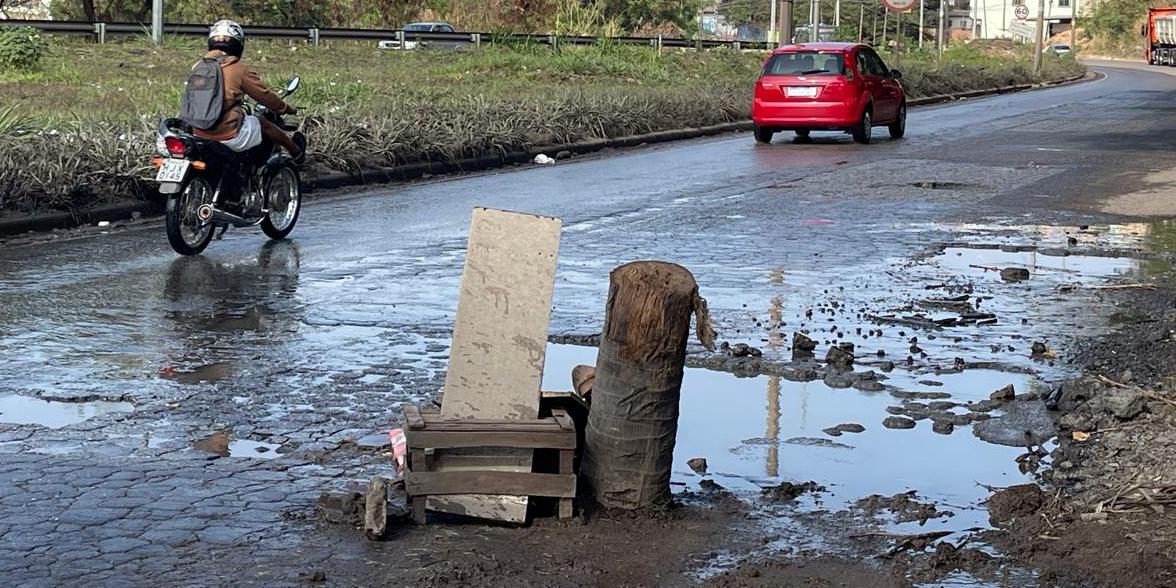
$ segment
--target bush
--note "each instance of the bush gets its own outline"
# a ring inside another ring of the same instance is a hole
[[[0,29],[0,68],[13,69],[28,71],[35,69],[48,51],[49,45],[36,29],[28,27],[17,27],[11,28],[5,27]]]

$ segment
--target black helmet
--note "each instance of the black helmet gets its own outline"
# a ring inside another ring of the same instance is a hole
[[[241,57],[243,53],[245,36],[242,27],[236,22],[229,20],[220,20],[211,27],[208,38],[208,47],[209,51],[218,49],[230,55]]]

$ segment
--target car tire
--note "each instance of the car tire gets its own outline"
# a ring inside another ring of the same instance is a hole
[[[769,128],[756,126],[754,131],[755,139],[758,143],[765,144],[770,144],[774,135],[774,131]]]
[[[899,108],[895,121],[888,126],[889,134],[892,139],[902,139],[905,133],[907,114],[907,105],[903,102]]]
[[[862,116],[858,124],[851,128],[851,134],[854,141],[860,144],[869,144],[871,139],[872,123],[871,110],[868,106],[863,112]]]

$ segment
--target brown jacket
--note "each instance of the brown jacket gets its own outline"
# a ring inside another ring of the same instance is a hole
[[[234,56],[227,56],[221,50],[214,50],[206,53],[205,58],[217,58],[225,56],[221,65],[224,89],[224,110],[220,121],[207,131],[194,130],[195,135],[202,138],[219,141],[229,140],[235,137],[240,127],[244,112],[240,102],[246,95],[272,111],[281,114],[289,112],[290,108],[281,98],[267,88],[262,82],[258,73]]]

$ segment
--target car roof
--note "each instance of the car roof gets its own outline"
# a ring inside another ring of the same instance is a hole
[[[430,21],[428,22],[417,22],[409,23],[404,26],[427,26],[444,25],[453,26],[446,22],[436,21]]]
[[[773,50],[772,54],[789,53],[799,51],[848,51],[854,48],[866,46],[864,44],[845,42],[817,42],[813,43],[802,43],[790,44]]]

